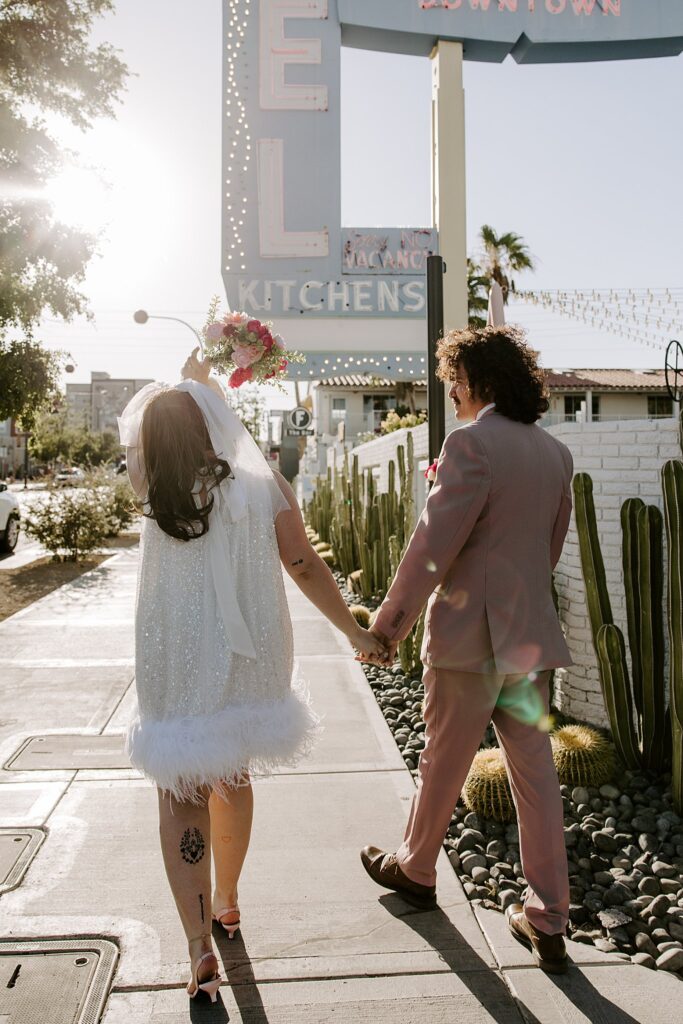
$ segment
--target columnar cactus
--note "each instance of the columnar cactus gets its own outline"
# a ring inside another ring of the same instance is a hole
[[[616,749],[623,763],[630,768],[646,767],[661,770],[664,746],[665,710],[663,674],[662,571],[662,515],[655,506],[646,506],[636,498],[628,500],[622,509],[623,541],[623,560],[630,642],[635,682],[633,690],[630,681],[623,633],[614,624],[597,528],[590,475],[579,473],[574,479],[575,511],[590,624],[599,665],[601,684]]]
[[[668,548],[667,601],[669,646],[669,682],[672,737],[672,788],[675,808],[678,814],[683,814],[683,462],[671,459],[662,468],[666,531]]]

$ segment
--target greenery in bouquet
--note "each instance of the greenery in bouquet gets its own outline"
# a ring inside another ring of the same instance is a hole
[[[297,352],[287,350],[283,338],[273,331],[273,323],[262,322],[242,312],[227,313],[220,319],[218,312],[219,299],[213,299],[207,321],[203,330],[204,354],[217,372],[228,376],[228,383],[231,388],[238,388],[248,382],[267,382],[281,387],[290,362],[301,363],[305,361],[304,356]]]

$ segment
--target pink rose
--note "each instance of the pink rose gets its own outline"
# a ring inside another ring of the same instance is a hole
[[[218,341],[223,334],[224,325],[218,322],[214,322],[207,327],[206,332],[206,338],[211,341]]]
[[[435,460],[428,468],[425,472],[424,475],[428,482],[432,482],[436,479],[436,475],[438,464],[438,460]]]
[[[244,383],[253,379],[253,371],[248,367],[246,368],[240,368],[235,370],[231,375],[228,382],[230,387],[234,389],[239,387]]]
[[[263,351],[262,346],[258,345],[250,345],[246,346],[240,345],[235,347],[232,354],[232,361],[240,368],[245,368],[250,366],[261,358]]]

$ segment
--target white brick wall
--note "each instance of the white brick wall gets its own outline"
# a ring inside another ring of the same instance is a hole
[[[676,419],[559,424],[547,429],[568,446],[574,458],[575,472],[588,472],[592,478],[598,529],[615,623],[622,629],[628,646],[621,554],[620,507],[628,497],[638,496],[647,503],[663,507],[660,477],[661,467],[667,459],[681,457]],[[556,581],[560,602],[560,612],[567,639],[575,664],[556,673],[556,702],[561,709],[574,716],[598,725],[608,725],[604,706],[586,606],[575,521],[573,516],[561,558],[556,571]]]
[[[677,420],[661,419],[559,424],[546,429],[566,444],[572,452],[576,472],[588,472],[592,477],[598,529],[615,623],[622,629],[628,645],[621,559],[620,507],[627,497],[639,496],[643,501],[663,507],[660,478],[661,467],[669,458],[681,458]],[[573,517],[556,574],[561,619],[575,665],[556,673],[556,704],[567,713],[596,725],[608,725],[603,701],[587,611],[575,522]],[[406,443],[406,430],[401,430],[353,449],[361,469],[378,467],[379,490],[387,489],[387,462],[395,456],[397,445]],[[428,447],[428,428],[425,424],[412,430],[416,461],[425,463]],[[416,465],[416,504],[418,515],[422,508],[426,491],[423,478]]]

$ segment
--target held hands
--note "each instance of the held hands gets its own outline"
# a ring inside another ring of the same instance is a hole
[[[380,665],[389,665],[393,664],[398,644],[389,641],[384,635],[378,632],[372,626],[368,631],[358,626],[358,631],[351,639],[353,645],[359,653],[355,660],[365,663]]]

